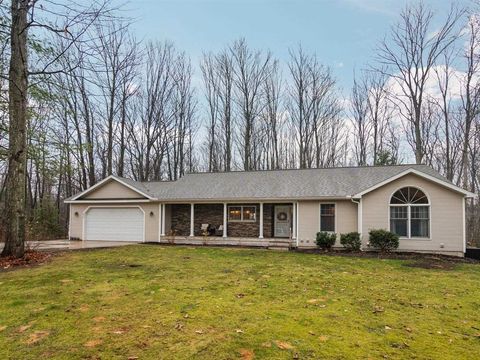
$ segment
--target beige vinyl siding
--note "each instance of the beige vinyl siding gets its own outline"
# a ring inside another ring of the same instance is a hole
[[[391,195],[400,188],[408,186],[418,187],[427,194],[430,204],[430,239],[400,239],[399,250],[418,251],[451,253],[459,256],[463,251],[463,195],[454,191],[413,174],[409,174],[367,194],[362,198],[363,226],[362,242],[365,247],[368,241],[368,231],[372,229],[390,229],[389,218],[389,205]]]
[[[336,230],[337,234],[347,233],[354,232],[358,231],[357,223],[358,223],[357,207],[358,205],[349,200],[344,201],[336,201],[336,212],[337,216],[336,225]]]
[[[116,181],[112,180],[98,188],[94,190],[90,193],[82,197],[82,199],[135,199],[146,198],[135,191]]]
[[[357,224],[358,220],[357,211],[357,205],[348,200],[337,200],[333,201],[298,201],[298,247],[312,247],[316,246],[315,240],[316,236],[316,233],[320,231],[320,204],[335,204],[335,232],[338,233],[336,246],[340,246],[339,239],[340,234],[349,232],[358,231]]]
[[[159,236],[159,203],[129,203],[124,205],[112,204],[70,204],[70,238],[78,238],[83,240],[83,222],[85,217],[85,213],[89,207],[131,207],[133,206],[141,208],[145,214],[145,242],[158,242]],[[152,211],[153,215],[149,215]],[[79,215],[75,215],[76,212]]]
[[[298,201],[298,247],[309,247],[316,246],[315,242],[316,234],[319,230],[320,225],[319,223],[320,219],[319,206],[319,201]]]

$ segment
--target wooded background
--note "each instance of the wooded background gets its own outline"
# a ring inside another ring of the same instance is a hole
[[[63,199],[85,189],[111,173],[141,181],[177,179],[187,172],[387,165],[412,162],[428,164],[453,182],[475,193],[479,193],[480,141],[480,81],[480,8],[461,9],[454,6],[444,18],[436,17],[434,10],[419,3],[407,7],[399,14],[398,21],[372,51],[371,62],[352,72],[354,84],[352,89],[341,89],[331,69],[322,64],[320,56],[306,51],[300,46],[291,49],[288,62],[280,62],[268,49],[253,49],[243,38],[234,41],[219,52],[206,52],[199,63],[192,63],[189,55],[168,41],[142,42],[134,37],[130,20],[116,16],[96,17],[73,39],[49,28],[47,20],[37,29],[31,24],[28,35],[29,62],[33,70],[29,74],[27,152],[27,237],[32,240],[66,236],[68,214]],[[10,8],[0,3],[1,17],[0,30],[0,207],[5,200],[9,134],[8,91],[10,48]],[[470,201],[467,207],[468,239],[471,244],[480,242],[480,207],[478,201]],[[65,13],[61,18],[72,27],[72,17]],[[45,19],[52,17],[47,1]]]

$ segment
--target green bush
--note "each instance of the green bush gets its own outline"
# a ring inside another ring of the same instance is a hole
[[[389,231],[384,230],[380,229],[373,229],[375,230],[370,230],[369,235],[369,240],[371,246],[378,249],[383,252],[389,251],[398,248],[399,244],[399,236]]]
[[[360,233],[356,232],[349,232],[351,233],[341,234],[340,237],[340,243],[348,250],[355,251],[359,251],[361,247]]]
[[[335,244],[336,238],[337,237],[336,233],[322,232],[318,232],[316,235],[316,242],[317,246],[321,248],[321,249],[328,250]]]

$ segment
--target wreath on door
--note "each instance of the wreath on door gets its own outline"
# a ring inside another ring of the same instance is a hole
[[[286,221],[288,217],[288,216],[286,212],[281,212],[277,214],[277,220],[282,221]]]

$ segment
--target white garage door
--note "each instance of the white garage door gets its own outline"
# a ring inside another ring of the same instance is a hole
[[[127,241],[143,241],[144,225],[144,213],[138,208],[127,207],[123,208],[90,208],[86,214],[85,221],[85,240]]]

